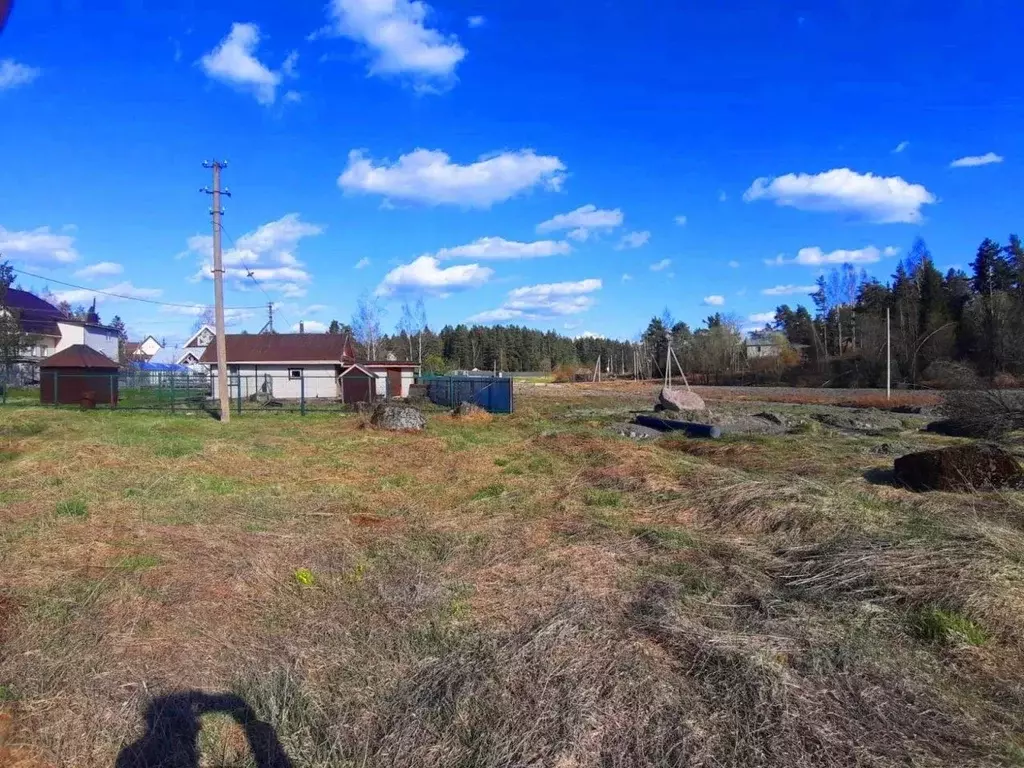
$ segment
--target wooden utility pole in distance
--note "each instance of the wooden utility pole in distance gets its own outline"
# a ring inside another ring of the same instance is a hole
[[[213,270],[215,297],[215,325],[218,368],[218,387],[220,406],[220,421],[227,424],[230,420],[230,394],[228,390],[227,357],[225,330],[225,319],[223,293],[223,270],[221,244],[221,216],[223,212],[220,206],[220,198],[222,194],[230,196],[230,191],[220,189],[220,171],[228,165],[225,161],[203,161],[203,168],[212,169],[213,175],[213,189],[203,187],[200,191],[212,195]]]
[[[887,306],[886,319],[886,349],[887,365],[886,369],[887,373],[886,384],[886,399],[890,401],[891,393],[891,341],[890,318],[890,310]]]

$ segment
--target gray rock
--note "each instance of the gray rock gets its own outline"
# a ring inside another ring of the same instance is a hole
[[[425,428],[426,420],[424,416],[419,410],[412,406],[394,402],[380,402],[374,408],[369,421],[375,428],[399,431],[419,431]]]
[[[889,431],[899,431],[902,427],[902,423],[895,417],[880,413],[866,413],[855,412],[851,414],[826,412],[813,414],[811,418],[826,426],[841,430],[877,434]]]
[[[635,440],[646,440],[661,437],[663,433],[656,429],[639,425],[627,423],[613,423],[607,428],[615,434]]]
[[[700,396],[690,391],[682,389],[663,387],[659,393],[658,401],[664,410],[677,412],[684,411],[702,411],[706,409],[706,405]]]

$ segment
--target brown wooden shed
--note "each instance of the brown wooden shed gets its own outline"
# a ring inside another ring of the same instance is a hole
[[[40,382],[41,404],[80,404],[87,407],[94,405],[116,405],[118,401],[118,364],[99,352],[84,344],[76,344],[53,355],[40,363]]]

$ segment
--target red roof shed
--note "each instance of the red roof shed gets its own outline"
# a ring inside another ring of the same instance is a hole
[[[41,404],[79,404],[86,406],[97,404],[117,405],[118,399],[118,364],[85,344],[76,344],[53,355],[40,364],[40,384]]]

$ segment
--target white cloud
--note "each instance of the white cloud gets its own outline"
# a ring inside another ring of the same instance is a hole
[[[744,201],[771,200],[778,205],[810,211],[841,212],[854,214],[874,223],[915,223],[921,220],[921,208],[925,205],[937,203],[937,198],[922,185],[909,183],[900,177],[880,177],[871,173],[861,174],[846,168],[839,168],[813,175],[792,173],[773,178],[763,177],[756,179],[744,194]]]
[[[40,76],[42,70],[19,63],[12,59],[0,60],[0,91],[14,88],[31,83]]]
[[[734,269],[740,267],[740,263],[735,260],[731,260],[727,263],[729,267]]]
[[[624,218],[621,209],[598,209],[594,204],[587,204],[571,212],[557,215],[537,226],[536,231],[540,234],[568,230],[568,237],[578,241],[585,241],[594,233],[600,234],[608,232],[622,225]]]
[[[363,257],[355,264],[354,268],[358,270],[363,269],[371,264],[371,260],[367,257]]]
[[[486,23],[485,17],[481,15],[472,15],[467,18],[467,23],[470,28],[478,28],[482,26]]]
[[[289,213],[276,220],[262,225],[255,230],[239,237],[235,244],[237,251],[252,251],[258,254],[269,254],[278,258],[294,249],[302,238],[323,234],[324,229],[322,226],[302,221],[299,213]]]
[[[749,315],[749,321],[760,325],[775,322],[775,312],[773,311],[766,312],[756,313]]]
[[[434,256],[438,259],[462,259],[505,260],[537,258],[568,254],[572,249],[569,244],[562,241],[544,240],[527,243],[507,240],[500,237],[483,237],[471,243],[451,248],[441,248]]]
[[[327,325],[321,322],[314,320],[303,320],[302,324],[304,332],[309,333],[323,333],[327,331]],[[297,333],[300,329],[300,323],[295,323],[290,330]]]
[[[655,272],[662,271],[669,267],[672,263],[671,259],[666,258],[655,263],[650,265],[650,270]]]
[[[718,196],[718,201],[723,203],[727,201],[728,197],[725,191],[719,191]]]
[[[0,251],[5,257],[26,261],[70,263],[80,258],[74,246],[74,238],[70,235],[52,233],[49,227],[41,227],[33,230],[21,231],[12,231],[0,226]]]
[[[974,167],[992,164],[1002,163],[1005,158],[993,152],[989,152],[979,156],[967,156],[957,159],[950,163],[950,168]]]
[[[675,223],[679,226],[686,226],[688,220],[686,215],[678,215],[674,217]]]
[[[192,317],[200,317],[213,310],[211,306],[195,304],[191,305],[160,306],[160,311],[164,313]],[[225,317],[226,325],[233,326],[257,316],[255,312],[247,309],[225,308]]]
[[[338,179],[339,187],[348,192],[382,195],[394,199],[431,205],[450,204],[471,207],[485,208],[538,186],[552,190],[560,189],[566,168],[558,157],[537,155],[531,148],[481,157],[475,162],[467,165],[452,163],[449,155],[439,150],[417,149],[390,164],[386,160],[377,165],[360,150],[349,152],[348,165]]]
[[[792,264],[815,267],[848,263],[853,264],[869,264],[879,262],[883,256],[890,257],[898,253],[899,249],[889,245],[883,251],[874,246],[851,250],[839,249],[826,253],[819,246],[800,248],[795,258],[789,259],[780,254],[773,259],[764,260],[766,265],[773,266]]]
[[[380,296],[391,296],[403,293],[420,293],[439,296],[445,296],[455,291],[478,287],[489,280],[493,273],[492,269],[475,264],[459,265],[443,268],[439,268],[439,261],[432,256],[424,255],[407,264],[399,266],[389,272],[378,287],[376,293]]]
[[[299,103],[302,101],[302,97],[301,93],[293,90],[288,90],[284,95],[284,101],[291,103]]]
[[[633,231],[624,235],[615,247],[616,250],[636,249],[641,247],[648,243],[651,235],[650,231]]]
[[[711,295],[704,297],[703,304],[707,306],[723,306],[725,303],[725,298],[720,295]]]
[[[123,271],[123,265],[113,262],[100,262],[78,270],[73,274],[77,277],[88,279],[98,277],[120,275]]]
[[[293,51],[285,60],[280,71],[272,70],[255,57],[260,39],[259,26],[251,23],[233,23],[229,34],[210,52],[201,57],[199,63],[207,76],[240,90],[251,92],[261,105],[272,105],[275,101],[277,88],[285,76],[294,77],[298,53]]]
[[[304,314],[318,314],[330,308],[326,305],[320,304],[313,304],[308,306],[305,310]]]
[[[458,64],[467,54],[454,35],[446,35],[427,26],[427,18],[432,9],[423,0],[331,0],[328,6],[333,23],[331,30],[367,47],[372,59],[369,70],[371,75],[408,74],[420,80],[451,81]]]
[[[105,293],[98,293],[94,290],[88,289],[73,289],[54,292],[53,296],[57,302],[67,302],[73,304],[82,304],[91,303],[94,299],[99,303],[118,301],[120,296],[131,299],[156,299],[162,295],[162,290],[155,288],[141,288],[134,286],[131,282],[125,281],[102,289]],[[106,293],[114,294],[118,296],[110,296]]]
[[[762,295],[771,296],[783,296],[807,294],[813,293],[817,290],[817,286],[813,285],[804,285],[784,284],[764,289],[761,291]]]
[[[595,339],[600,339],[607,338],[602,334],[596,332],[585,330],[574,338]]]
[[[298,76],[297,65],[299,54],[300,53],[296,50],[291,51],[282,64],[281,71],[284,76],[294,78]]]
[[[627,282],[632,280],[633,279],[631,275],[627,273],[623,273],[622,277],[621,278],[622,282]]]
[[[257,290],[253,280],[258,281],[265,290],[276,291],[291,297],[300,297],[306,294],[305,285],[313,278],[294,254],[302,239],[322,234],[324,230],[322,226],[302,221],[298,213],[289,213],[239,237],[231,248],[223,252],[225,277],[236,281],[236,288]],[[188,238],[185,255],[194,254],[199,257],[199,270],[192,276],[194,281],[212,279],[212,237],[208,235],[196,235]]]
[[[905,140],[899,143],[892,151],[894,153],[901,153],[905,151],[909,146],[910,142]]]
[[[518,288],[509,292],[505,301],[500,308],[479,313],[469,318],[470,322],[500,322],[512,320],[531,320],[572,315],[584,312],[591,308],[595,302],[591,294],[601,289],[603,281],[591,278],[579,281],[535,285]]]

